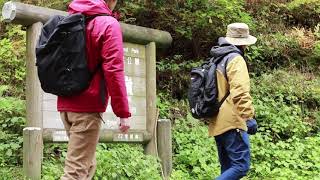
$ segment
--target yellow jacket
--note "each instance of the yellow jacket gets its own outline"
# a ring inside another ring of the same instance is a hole
[[[247,131],[246,121],[254,117],[254,108],[252,102],[252,98],[249,93],[250,91],[250,80],[246,63],[242,56],[237,53],[232,53],[228,55],[218,64],[216,74],[217,72],[218,98],[220,102],[229,90],[230,94],[221,106],[218,114],[210,120],[209,129],[209,136],[217,136],[229,130],[234,129],[241,129]],[[220,50],[214,49],[210,52],[215,51],[221,54],[221,47]],[[219,38],[219,43],[226,43],[223,39]],[[232,47],[236,48],[235,46]]]

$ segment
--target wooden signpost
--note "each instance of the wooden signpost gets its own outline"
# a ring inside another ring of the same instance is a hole
[[[156,156],[160,155],[162,162],[165,178],[169,177],[172,168],[171,147],[171,138],[170,121],[159,121],[159,128],[157,128],[158,121],[157,117],[156,100],[156,47],[161,48],[169,47],[172,41],[171,35],[167,32],[128,24],[120,23],[123,32],[124,42],[125,78],[126,83],[130,109],[132,113],[131,124],[132,127],[128,134],[122,134],[118,129],[118,119],[113,114],[110,105],[103,117],[106,123],[102,127],[100,135],[100,142],[111,142],[142,143],[145,147],[145,153]],[[41,161],[43,149],[43,142],[47,143],[66,142],[68,141],[63,125],[56,107],[56,96],[45,93],[41,90],[38,78],[35,64],[36,60],[35,51],[35,47],[43,25],[52,15],[67,15],[67,12],[10,1],[3,6],[2,15],[4,21],[10,23],[20,24],[27,27],[27,85],[26,89],[27,103],[27,126],[24,130],[24,172],[26,177],[32,179],[41,179]],[[156,133],[157,129],[162,132]]]

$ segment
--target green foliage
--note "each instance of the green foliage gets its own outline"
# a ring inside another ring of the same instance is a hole
[[[165,94],[161,93],[160,92],[157,96],[157,107],[159,110],[159,117],[164,119],[169,118],[170,113],[170,109],[171,105],[169,101],[167,101],[167,99],[168,95],[167,97]]]
[[[59,180],[62,175],[63,175],[63,171],[64,163],[57,160],[52,160],[50,161],[44,161],[42,165],[42,179],[49,180]]]
[[[24,125],[25,121],[25,116],[24,118],[25,110],[25,102],[21,100],[15,98],[7,97],[0,96],[0,106],[1,107],[0,112],[0,153],[6,156],[0,156],[0,168],[9,165],[20,165],[22,162],[22,155],[21,150],[23,141],[21,136],[22,134],[22,129]],[[0,86],[0,94],[1,96],[3,90],[6,89],[4,86]]]
[[[55,9],[66,11],[67,10],[67,6],[71,0],[21,0],[21,2],[28,4],[32,4],[34,5],[46,7],[50,8]]]
[[[235,0],[219,0],[215,1],[203,0],[195,0],[191,1],[185,1],[184,3],[180,3],[179,6],[184,12],[183,16],[181,16],[183,22],[188,23],[181,26],[176,26],[176,30],[177,32],[190,40],[196,38],[197,35],[207,35],[207,37],[211,38],[210,34],[211,35],[217,35],[224,34],[226,26],[230,23],[236,21],[241,21],[252,25],[250,16],[244,11],[243,6],[243,1]],[[212,25],[215,25],[215,28],[212,28]],[[204,32],[206,34],[200,34]],[[210,31],[206,30],[210,29]]]
[[[160,119],[177,119],[186,117],[189,112],[189,108],[188,103],[186,99],[182,100],[173,99],[171,96],[165,93],[159,93],[157,96],[157,107],[159,110],[159,115]]]
[[[249,0],[247,2],[246,6],[246,10],[250,12],[250,16],[251,15],[258,26],[256,26],[256,32],[260,34],[274,33],[285,30],[286,17],[283,11],[283,6],[277,2],[279,1],[277,0],[267,0],[253,1],[253,3],[249,3],[248,4]]]
[[[115,145],[111,144],[99,144],[97,150],[97,168],[96,173],[94,179],[105,180],[103,179],[110,180],[114,179],[119,180],[133,179],[140,180],[150,180],[148,179],[161,180],[160,171],[160,165],[158,161],[153,157],[144,155],[142,146],[138,145],[119,144]],[[57,159],[57,156],[53,156],[46,158],[43,167],[43,179],[49,180],[53,180],[58,179],[63,173],[63,164],[65,156],[65,148],[62,148],[63,153]],[[57,148],[59,146],[54,146]]]
[[[272,34],[260,36],[259,35],[257,44],[251,46],[250,45],[246,55],[252,68],[251,70],[260,74],[269,70],[269,69],[273,69],[277,67],[284,66],[291,67],[296,65],[294,64],[301,64],[301,58],[304,51],[301,49],[297,40],[286,35],[279,33],[275,33],[277,34]]]
[[[310,58],[310,65],[314,67],[317,67],[319,70],[320,66],[320,41],[319,41],[315,43],[314,48],[312,54]]]
[[[159,62],[157,62],[157,70],[158,74],[160,74],[157,78],[157,82],[158,82],[157,86],[158,90],[163,91],[161,92],[166,91],[166,93],[172,95],[168,97],[165,98],[175,97],[173,98],[181,99],[182,97],[186,97],[186,91],[189,85],[189,79],[190,81],[189,73],[192,68],[193,67],[200,66],[202,62],[201,60],[187,61],[183,61],[180,63],[176,63],[174,62],[181,61],[182,56],[180,55],[176,55],[171,59],[166,59]]]
[[[67,151],[67,144],[45,144],[44,151],[44,155],[42,167],[42,179],[49,180],[58,180],[63,174],[64,163]]]
[[[316,25],[319,23],[320,19],[320,1],[318,0],[294,0],[292,1],[286,5],[288,12],[289,20],[294,24],[303,25],[311,27]]]
[[[284,71],[278,70],[270,74],[254,78],[252,86],[252,92],[255,101],[256,115],[260,127],[259,129],[260,133],[252,137],[252,169],[248,177],[250,179],[258,179],[262,178],[271,179],[312,179],[316,177],[319,171],[319,159],[316,154],[320,151],[319,146],[320,140],[319,135],[316,134],[318,130],[319,118],[315,114],[319,113],[318,108],[320,100],[318,91],[320,86],[318,79],[308,77],[310,74],[303,74],[292,71],[288,73]],[[314,115],[308,112],[316,112]]]
[[[301,138],[293,137],[287,140],[282,140],[278,142],[274,143],[270,137],[266,135],[260,134],[251,137],[252,147],[252,158],[253,160],[251,170],[248,176],[248,179],[257,180],[262,178],[265,179],[296,179],[300,180],[309,179],[317,179],[320,171],[320,159],[318,155],[320,152],[320,136],[318,135],[314,137]]]
[[[10,97],[0,97],[0,108],[1,106],[0,113],[0,122],[1,126],[0,128],[2,128],[6,131],[12,133],[22,132],[22,129],[25,122],[25,101]]]
[[[0,0],[0,8],[2,9],[3,6],[6,1],[7,3],[7,0]]]
[[[22,154],[21,149],[22,151],[23,137],[22,139],[21,135],[13,134],[7,134],[4,132],[0,131],[0,154],[1,152],[2,156],[0,156],[0,168],[4,167],[8,165],[13,166],[22,164]]]
[[[170,51],[171,58],[177,54],[182,54],[183,56],[182,60],[193,59],[200,57],[207,56],[212,45],[219,36],[224,36],[227,25],[232,22],[246,22],[254,29],[254,25],[250,16],[244,9],[244,1],[234,0],[199,0],[177,1],[174,2],[166,0],[162,0],[160,1],[149,1],[152,3],[146,6],[143,2],[139,3],[130,1],[122,4],[124,6],[120,9],[124,10],[123,21],[159,29],[165,30],[170,32],[174,38],[174,40],[180,43],[174,43]]]
[[[7,95],[21,95],[24,89],[25,85],[26,66],[25,55],[25,49],[26,45],[25,38],[25,33],[21,30],[21,26],[6,26],[7,31],[2,37],[0,41],[0,77],[1,75],[0,84],[11,86],[10,87],[11,91],[6,92]]]
[[[0,167],[0,180],[9,180],[13,179],[18,180],[22,180],[23,178],[22,171],[23,173],[22,167]]]
[[[100,144],[99,148],[97,155],[98,164],[96,174],[94,179],[111,179],[119,179],[123,180],[128,179],[145,180],[152,179],[159,180],[161,179],[160,172],[160,165],[158,161],[154,158],[150,156],[143,155],[143,148],[140,146],[135,146],[137,145],[131,146],[126,144],[120,145],[113,145],[115,146],[110,145]]]
[[[5,156],[0,156],[0,168],[10,166],[18,166],[22,164],[22,145],[23,141],[22,136],[22,130],[25,124],[25,101],[20,99],[20,97],[24,97],[23,93],[25,85],[25,72],[26,74],[25,66],[26,62],[25,61],[25,32],[21,31],[21,26],[4,25],[0,22],[1,28],[0,33],[5,32],[4,34],[0,34],[0,77],[1,75],[0,84],[0,153]],[[2,0],[0,4],[2,7]],[[9,172],[9,169],[5,170]]]
[[[247,9],[251,12],[250,14],[259,22],[260,26],[258,26],[259,31],[266,32],[276,32],[280,30],[284,31],[288,29],[288,27],[297,26],[301,26],[311,28],[315,26],[319,23],[320,17],[320,0],[293,0],[289,1],[273,0],[261,0],[256,3],[252,3],[247,5]]]
[[[308,80],[306,77],[299,73],[287,73],[284,71],[276,71],[271,74],[262,76],[254,79],[252,86],[252,93],[254,97],[254,102],[256,110],[256,118],[259,120],[260,130],[267,133],[275,139],[286,139],[294,136],[303,137],[310,133],[317,123],[309,120],[315,117],[307,117],[307,111],[316,108],[320,103],[320,99],[317,92],[319,87],[319,82],[315,79]]]
[[[196,179],[203,180],[212,179],[215,177],[217,177],[220,171],[216,148],[213,138],[208,138],[207,128],[197,120],[193,119],[189,114],[185,119],[179,119],[175,121],[175,125],[173,131],[174,162],[174,171],[172,175],[172,179],[182,180],[187,179]]]

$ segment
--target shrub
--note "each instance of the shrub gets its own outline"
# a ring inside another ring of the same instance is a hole
[[[137,179],[135,180],[161,179],[160,172],[160,165],[158,161],[153,157],[144,155],[142,147],[137,145],[131,146],[127,144],[113,145],[100,144],[99,149],[97,155],[97,160],[98,162],[96,174],[94,179]]]
[[[320,4],[319,0],[267,0],[247,0],[250,1],[255,1],[255,3],[247,3],[246,8],[248,10],[252,13],[249,13],[258,21],[259,27],[258,25],[259,32],[266,32],[273,33],[279,31],[279,30],[284,31],[288,29],[288,27],[297,26],[302,26],[307,28],[311,28],[315,26],[319,23],[320,19]]]
[[[207,128],[191,117],[191,115],[189,115],[183,119],[176,120],[175,125],[173,131],[173,143],[174,155],[173,159],[174,171],[172,175],[172,179],[182,180],[183,179],[197,179],[201,180],[212,179],[215,177],[217,177],[220,171],[215,142],[213,138],[208,138]]]
[[[21,26],[17,26],[9,25],[11,26],[6,26],[7,30],[6,34],[2,38],[0,41],[0,74],[1,78],[0,80],[0,84],[10,86],[10,91],[5,91],[6,95],[18,96],[22,96],[25,85],[26,66],[25,55],[25,49],[26,45],[25,38],[26,38],[25,33],[21,30]]]
[[[251,137],[252,147],[252,165],[251,170],[248,176],[248,179],[257,180],[262,178],[265,179],[297,179],[301,180],[308,179],[316,179],[320,170],[320,159],[318,155],[320,152],[320,136],[318,135],[314,137],[301,138],[293,137],[287,140],[282,140],[278,142],[274,143],[268,136],[262,134],[258,134]]]
[[[112,180],[127,180],[131,179],[142,180],[150,180],[148,179],[161,180],[160,164],[157,159],[153,157],[144,155],[142,145],[115,144],[99,144],[97,150],[97,168],[96,173],[94,179],[105,180],[103,179]],[[43,179],[53,180],[58,179],[63,173],[63,164],[65,156],[65,147],[62,147],[62,152],[63,152],[60,157],[58,155],[58,158],[54,156],[46,158],[43,167]],[[54,147],[61,148],[61,147],[56,146]]]
[[[220,36],[224,36],[227,25],[233,22],[239,22],[239,21],[247,23],[253,28],[254,25],[250,16],[243,8],[244,2],[243,0],[215,0],[217,1],[208,0],[178,1],[174,2],[165,0],[149,2],[153,2],[149,5],[142,2],[138,3],[137,2],[133,3],[132,1],[124,3],[121,9],[125,13],[123,16],[123,21],[158,29],[169,31],[174,38],[174,42],[169,52],[172,58],[175,54],[182,54],[184,58],[180,60],[194,59],[200,56],[207,56],[211,47],[215,44],[216,39]]]
[[[320,70],[320,41],[319,41],[315,43],[314,48],[312,54],[310,58],[310,66],[315,67],[315,69],[316,69]]]
[[[1,106],[0,113],[0,122],[1,126],[0,129],[12,133],[22,134],[22,130],[24,126],[25,120],[25,102],[24,100],[20,100],[16,98],[8,97],[1,97],[0,95],[0,108]]]
[[[25,115],[25,102],[21,100],[15,98],[5,97],[0,96],[0,105],[1,109],[0,110],[0,154],[2,154],[5,156],[0,156],[0,167],[18,165],[22,165],[22,145],[23,141],[22,136],[22,130],[24,126],[25,120],[24,113]],[[1,85],[0,88],[0,95],[2,94],[1,91]]]
[[[257,44],[248,47],[248,53],[245,55],[248,57],[248,61],[250,66],[250,71],[255,72],[259,74],[264,74],[262,73],[269,71],[267,70],[274,69],[280,67],[295,67],[296,64],[301,64],[300,59],[304,54],[304,51],[299,49],[300,47],[298,41],[294,38],[292,38],[281,33],[274,34],[270,34],[264,35],[259,36]]]
[[[10,179],[21,180],[23,179],[22,170],[23,172],[22,168],[18,167],[0,167],[0,180],[8,180]]]
[[[271,74],[262,76],[254,79],[252,85],[252,94],[254,98],[254,103],[256,110],[256,117],[260,123],[260,130],[269,134],[276,139],[285,139],[294,136],[304,137],[310,132],[312,131],[312,127],[316,127],[312,123],[308,121],[307,111],[315,109],[319,105],[320,101],[317,91],[320,83],[315,79],[308,80],[306,77],[299,73],[287,73],[284,71],[279,70],[274,72]]]
[[[297,25],[303,25],[309,27],[313,27],[319,23],[320,19],[320,1],[318,0],[293,0],[286,5],[288,12],[288,18],[291,22],[292,24]]]

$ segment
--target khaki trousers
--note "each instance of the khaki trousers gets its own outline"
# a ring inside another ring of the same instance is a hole
[[[65,112],[61,112],[60,115],[68,135],[69,139],[66,161],[65,159],[64,175],[61,178],[61,180],[91,180],[95,174],[96,166],[96,160],[95,156],[96,148],[99,138],[99,133],[101,125],[101,117],[99,113],[81,113]]]

